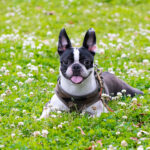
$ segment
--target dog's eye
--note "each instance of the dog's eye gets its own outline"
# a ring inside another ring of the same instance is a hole
[[[84,65],[90,65],[92,63],[88,60],[84,60]]]
[[[60,62],[65,65],[68,65],[69,63],[69,61],[67,60]]]

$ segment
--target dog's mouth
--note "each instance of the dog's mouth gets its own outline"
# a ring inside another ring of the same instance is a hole
[[[76,84],[79,84],[84,80],[82,76],[72,76],[71,79],[72,82]]]

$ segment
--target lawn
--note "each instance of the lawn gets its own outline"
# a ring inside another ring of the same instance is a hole
[[[150,0],[144,0],[78,0],[16,0],[1,0],[0,3],[0,149],[5,150],[14,149],[23,150],[40,149],[44,150],[48,149],[78,150],[105,149],[114,150],[137,149],[139,150],[150,149]],[[41,115],[43,107],[52,97],[59,73],[59,57],[57,53],[57,45],[59,32],[64,26],[69,36],[72,40],[73,46],[81,46],[86,31],[91,27],[95,29],[97,37],[97,44],[98,48],[95,61],[96,64],[105,71],[110,71],[134,87],[138,88],[144,92],[144,96],[137,96],[133,98],[129,96],[110,101],[108,104],[115,112],[103,113],[99,118],[92,118],[87,115],[78,114],[74,112],[73,113],[55,112],[47,119],[37,120]]]

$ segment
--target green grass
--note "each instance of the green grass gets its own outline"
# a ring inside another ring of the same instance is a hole
[[[145,149],[150,147],[150,54],[150,0],[96,0],[98,1],[88,0],[84,1],[78,0],[65,0],[61,1],[39,0],[1,0],[0,3],[0,149],[17,149],[21,150],[34,149],[90,149],[92,145],[96,145],[95,149],[107,149],[112,148],[121,149],[137,149],[140,145]],[[95,61],[104,71],[113,70],[116,75],[131,85],[140,89],[144,92],[144,97],[136,96],[137,104],[133,103],[132,98],[128,97],[124,97],[118,100],[109,102],[109,106],[116,112],[112,113],[103,114],[98,118],[91,118],[86,115],[81,115],[74,113],[53,113],[55,116],[41,121],[35,120],[41,115],[43,107],[50,99],[52,96],[59,72],[59,58],[57,52],[57,44],[59,32],[65,26],[69,36],[74,42],[73,46],[81,46],[85,32],[91,27],[95,29],[97,36],[97,43],[99,50],[97,53]],[[37,136],[33,136],[34,131],[39,131],[42,135],[42,130],[48,130],[48,137]],[[124,139],[128,144],[125,148],[121,143]],[[31,83],[27,83],[29,77],[34,79]],[[85,134],[83,135],[78,127],[81,127]],[[100,140],[102,141],[102,146],[96,142]],[[119,102],[125,103],[125,106],[120,105]],[[53,15],[46,15],[51,11]],[[19,122],[23,122],[23,125],[18,125]],[[104,54],[101,53],[104,49]],[[18,77],[20,75],[25,77]]]

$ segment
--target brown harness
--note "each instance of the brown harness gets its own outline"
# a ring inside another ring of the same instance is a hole
[[[102,101],[104,105],[109,111],[113,112],[110,107],[106,104],[102,97],[102,91],[104,90],[103,83],[103,77],[101,75],[101,71],[99,74],[98,71],[99,71],[96,67],[95,73],[95,77],[97,85],[97,87],[95,91],[87,95],[79,96],[71,95],[62,89],[60,85],[60,79],[59,77],[58,82],[56,86],[55,91],[56,94],[63,103],[69,108],[70,108],[71,113],[73,111],[82,112],[83,109],[86,108],[91,105],[95,103],[100,100]]]

